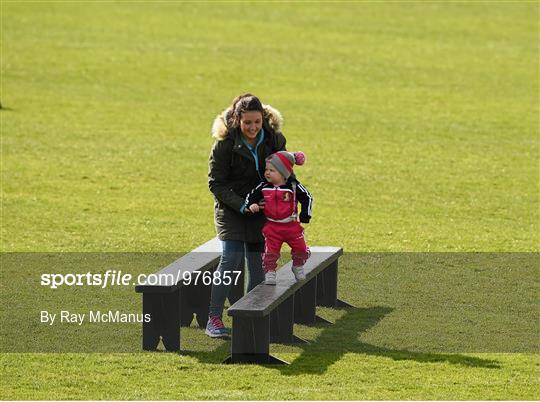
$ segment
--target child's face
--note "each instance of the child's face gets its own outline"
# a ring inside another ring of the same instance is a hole
[[[264,174],[267,181],[272,184],[276,185],[283,184],[285,181],[284,177],[282,176],[270,162],[266,162],[265,174]]]

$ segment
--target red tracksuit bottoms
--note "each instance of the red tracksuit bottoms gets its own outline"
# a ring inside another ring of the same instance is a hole
[[[291,254],[293,262],[293,266],[303,266],[309,256],[309,250],[305,241],[303,229],[299,222],[295,221],[284,223],[280,223],[267,221],[264,226],[262,232],[265,238],[265,250],[263,254],[263,266],[265,272],[271,271],[275,271],[277,266],[277,261],[280,256],[281,247],[284,242],[288,244],[291,248]]]

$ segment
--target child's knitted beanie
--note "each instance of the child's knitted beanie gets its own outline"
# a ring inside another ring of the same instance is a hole
[[[281,175],[287,180],[290,176],[292,172],[293,165],[303,165],[305,161],[305,154],[302,152],[294,152],[280,151],[269,156],[266,161],[272,164]]]

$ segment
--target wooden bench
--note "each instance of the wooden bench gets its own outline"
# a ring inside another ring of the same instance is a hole
[[[256,287],[228,309],[228,315],[233,317],[231,354],[224,363],[239,363],[282,364],[286,362],[269,355],[269,342],[282,343],[303,342],[293,334],[293,323],[310,324],[322,320],[316,314],[316,306],[339,307],[352,307],[337,298],[338,259],[343,253],[342,248],[332,247],[311,247],[311,255],[304,267],[306,274],[306,280],[300,282],[296,281],[292,272],[292,263],[287,264],[277,271],[277,286],[272,286],[261,284]]]
[[[143,350],[156,350],[161,338],[166,350],[171,351],[178,351],[180,347],[180,327],[190,325],[195,315],[198,325],[203,328],[206,326],[211,290],[211,285],[203,283],[199,275],[197,283],[187,285],[182,282],[184,272],[194,273],[198,271],[214,271],[219,262],[222,251],[221,243],[218,239],[214,238],[168,265],[154,274],[152,279],[137,285],[135,291],[142,294],[143,302],[143,314],[150,314],[150,322],[143,322]],[[243,267],[238,267],[242,269],[242,274],[236,284],[229,293],[229,302],[232,304],[241,298],[244,293]],[[155,284],[155,278],[159,278],[162,282]],[[196,277],[192,275],[192,280]]]

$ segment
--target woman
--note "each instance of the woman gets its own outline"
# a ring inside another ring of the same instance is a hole
[[[263,105],[257,97],[250,94],[246,94],[236,97],[232,104],[214,120],[212,131],[215,142],[212,148],[209,163],[209,187],[215,198],[214,215],[217,234],[223,245],[223,252],[217,270],[223,280],[225,272],[229,276],[234,277],[231,272],[243,266],[243,259],[246,258],[249,274],[248,291],[264,280],[261,257],[264,247],[262,228],[265,222],[264,214],[252,214],[244,205],[246,195],[264,178],[265,160],[269,155],[285,149],[286,140],[281,132],[282,118],[278,111],[267,105]],[[206,334],[212,337],[221,337],[229,335],[222,322],[223,307],[231,286],[224,284],[222,279],[219,285],[212,284],[211,299]]]

